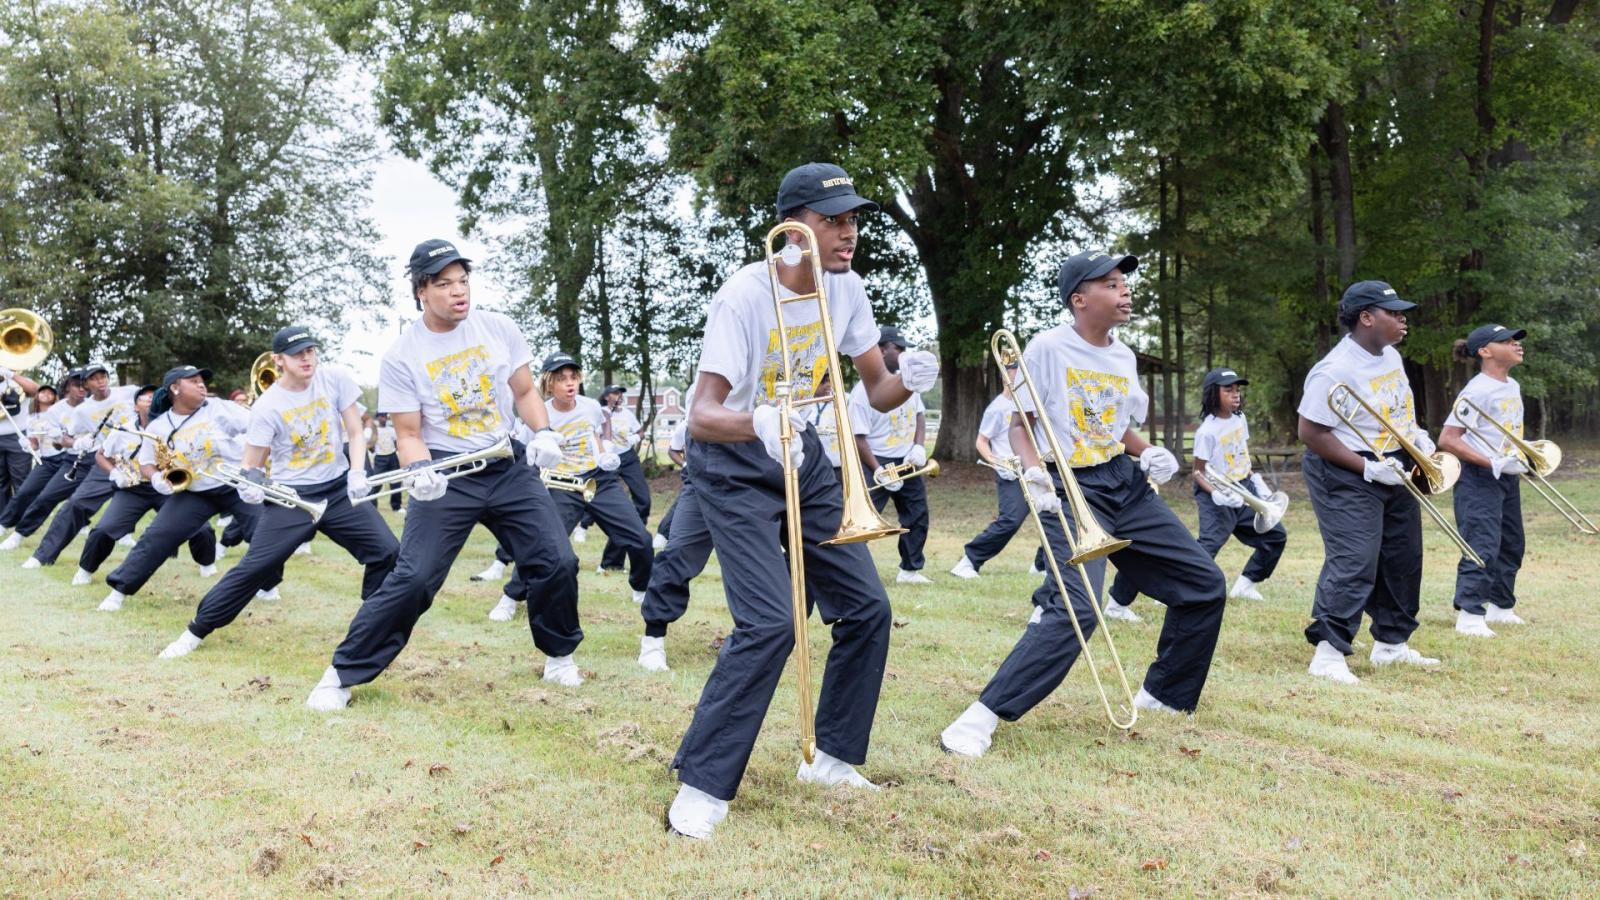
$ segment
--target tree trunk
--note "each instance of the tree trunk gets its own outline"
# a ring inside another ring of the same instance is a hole
[[[1319,163],[1319,143],[1310,144],[1308,159],[1311,222],[1310,231],[1314,246],[1312,297],[1319,315],[1313,316],[1316,354],[1319,358],[1325,355],[1332,346],[1335,329],[1332,311],[1333,307],[1327,269],[1326,232],[1323,190],[1323,177]],[[1299,397],[1292,397],[1296,404],[1291,409],[1297,406]]]
[[[601,344],[600,355],[597,367],[602,376],[601,390],[613,383],[614,362],[613,357],[613,314],[606,275],[606,232],[602,229],[597,232],[598,250],[595,259],[594,275],[596,280],[595,307]]]
[[[1168,228],[1167,211],[1169,187],[1164,156],[1158,159],[1159,198],[1157,240],[1157,286],[1162,366],[1162,408],[1163,423],[1161,444],[1170,450],[1174,444],[1174,409],[1171,330],[1172,318],[1168,284],[1168,272],[1166,264]]]

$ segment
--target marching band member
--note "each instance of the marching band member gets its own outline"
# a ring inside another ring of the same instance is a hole
[[[1024,431],[1038,415],[1048,416],[1084,496],[1109,533],[1133,543],[1108,557],[1136,588],[1168,606],[1155,657],[1134,700],[1137,708],[1175,713],[1194,711],[1206,681],[1224,613],[1226,584],[1216,564],[1150,486],[1150,480],[1165,484],[1178,470],[1178,462],[1168,450],[1150,444],[1131,427],[1145,416],[1150,401],[1140,387],[1135,356],[1112,332],[1130,319],[1132,304],[1126,276],[1137,268],[1137,258],[1084,251],[1065,260],[1058,276],[1060,295],[1074,319],[1035,336],[1026,347],[1023,360],[1044,410],[1032,409],[1032,392],[1019,393],[1009,441],[1024,466],[1023,486],[1042,512],[1058,510],[1065,495],[1060,474],[1047,472]],[[1033,598],[1040,617],[1025,632],[978,699],[941,733],[941,745],[952,754],[975,757],[986,753],[999,720],[1015,721],[1047,697],[1064,678],[1082,649],[1068,617],[1075,614],[1086,639],[1098,622],[1080,578],[1062,579],[1070,596],[1070,611],[1053,578],[1047,576]],[[1074,554],[1053,515],[1044,519],[1053,554],[1063,564]]]
[[[75,446],[72,425],[76,408],[85,401],[86,394],[84,373],[74,369],[66,376],[60,401],[53,404],[47,412],[35,417],[47,442],[60,451],[53,469],[42,465],[35,468],[0,516],[0,534],[10,527],[16,529],[0,543],[0,550],[12,550],[44,524],[57,505],[72,495],[77,485],[77,478],[88,469],[84,452]],[[42,463],[45,456],[41,446]]]
[[[1362,281],[1348,287],[1340,302],[1339,321],[1349,332],[1307,375],[1299,410],[1298,435],[1309,451],[1303,455],[1302,468],[1326,552],[1305,637],[1315,648],[1308,673],[1349,685],[1359,681],[1346,662],[1364,613],[1372,618],[1372,664],[1434,665],[1439,663],[1406,645],[1417,626],[1422,565],[1422,529],[1418,504],[1402,484],[1411,465],[1406,453],[1363,409],[1356,409],[1351,418],[1385,454],[1376,458],[1361,439],[1330,406],[1329,392],[1342,382],[1378,410],[1424,452],[1432,453],[1436,446],[1416,423],[1413,396],[1400,354],[1393,348],[1407,336],[1406,313],[1417,305],[1403,300],[1386,282]]]
[[[365,436],[361,427],[360,387],[347,369],[319,364],[319,343],[303,325],[278,330],[272,341],[272,359],[279,377],[252,402],[241,465],[242,476],[250,485],[237,488],[242,501],[260,508],[248,550],[241,561],[206,593],[186,630],[160,653],[161,658],[177,658],[194,651],[209,634],[231,623],[259,592],[280,582],[284,564],[298,546],[320,531],[366,566],[360,595],[365,599],[373,594],[394,567],[399,544],[374,505],[351,503],[367,493]],[[291,488],[301,501],[326,504],[318,520],[302,509],[264,503],[269,482],[263,466],[270,463],[271,485]]]
[[[27,430],[30,419],[27,408],[41,387],[35,381],[0,365],[0,407],[4,407],[5,415],[0,416],[0,508],[19,491],[33,466],[33,454],[24,442],[28,441]]]
[[[55,419],[49,411],[58,404],[59,395],[55,386],[40,383],[36,394],[24,405],[25,434],[20,438],[38,454],[38,461],[15,488],[15,493],[0,505],[0,535],[5,535],[11,526],[60,468],[64,458],[64,452],[56,439],[60,431]]]
[[[668,627],[686,612],[690,598],[689,583],[703,572],[713,550],[712,539],[687,468],[680,471],[682,488],[661,524],[663,530],[672,521],[670,538],[658,550],[640,611],[645,625],[637,664],[648,671],[669,671],[664,643]],[[687,415],[674,431],[669,444],[669,456],[682,465],[688,426]]]
[[[1457,396],[1438,441],[1441,448],[1458,456],[1463,464],[1462,473],[1453,490],[1454,516],[1461,535],[1488,565],[1481,568],[1464,558],[1459,562],[1453,606],[1458,610],[1456,631],[1470,636],[1493,637],[1489,624],[1526,624],[1515,612],[1515,583],[1525,548],[1519,476],[1529,470],[1513,441],[1492,424],[1481,421],[1476,410],[1462,418],[1463,401],[1468,401],[1519,437],[1523,434],[1523,400],[1519,384],[1508,372],[1523,362],[1525,330],[1485,324],[1454,344],[1453,354],[1459,362],[1476,362],[1480,369]]]
[[[372,475],[380,475],[400,469],[397,447],[396,431],[386,412],[378,412],[371,428],[370,446],[373,460],[371,471]],[[391,510],[404,514],[401,491],[388,496],[388,503]]]
[[[892,495],[900,525],[907,530],[898,537],[899,565],[895,581],[905,584],[928,584],[932,581],[920,572],[925,562],[923,553],[930,521],[925,477],[919,476],[889,483],[887,468],[907,462],[919,468],[927,463],[925,444],[925,406],[919,393],[895,408],[882,414],[873,408],[862,384],[858,382],[847,398],[858,451],[864,467],[873,473],[873,483],[883,486],[870,493],[875,506],[881,513]],[[897,373],[900,355],[909,347],[896,328],[885,326],[880,329],[878,346],[888,373]]]
[[[547,491],[520,463],[536,466],[558,464],[562,453],[528,368],[533,356],[522,333],[508,317],[491,311],[473,311],[469,281],[471,265],[448,240],[428,240],[415,247],[408,265],[419,316],[386,353],[380,369],[379,405],[394,421],[401,466],[414,473],[407,479],[410,496],[398,562],[381,586],[361,604],[330,665],[305,702],[316,711],[346,708],[352,686],[373,681],[404,648],[418,619],[427,611],[474,526],[482,522],[512,553],[519,573],[528,582],[529,622],[535,646],[546,655],[544,679],[572,686],[582,684],[581,674],[571,656],[583,638],[577,615],[577,564]],[[429,466],[432,459],[485,450],[508,438],[517,417],[534,433],[521,460],[492,459],[480,470],[449,480]]]
[[[978,578],[983,565],[1002,551],[1016,533],[1027,521],[1029,513],[1014,471],[1000,462],[1014,456],[1009,437],[1011,421],[1017,409],[1007,390],[1002,390],[986,408],[981,418],[975,448],[980,458],[994,467],[998,509],[997,517],[977,536],[964,546],[963,557],[949,573],[965,580]],[[1043,547],[1036,551],[1029,575],[1044,573]],[[1008,375],[1015,376],[1018,367],[1014,362],[1006,367]]]
[[[644,473],[637,448],[642,438],[642,424],[625,402],[626,388],[620,385],[610,385],[602,395],[612,441],[619,455],[620,464],[615,474],[625,487],[641,522],[646,528],[652,504],[648,481]],[[609,534],[598,566],[602,572],[621,570],[627,552]],[[592,514],[585,514],[583,525],[587,526],[592,520]]]
[[[762,721],[795,640],[784,536],[786,505],[778,407],[772,405],[780,364],[771,348],[789,354],[798,382],[790,386],[798,400],[812,396],[827,359],[815,302],[787,306],[788,334],[778,332],[766,261],[742,266],[720,289],[710,304],[690,419],[688,464],[695,492],[721,563],[726,599],[735,625],[722,648],[673,763],[681,784],[667,816],[672,830],[691,838],[708,839],[738,790]],[[800,782],[876,789],[852,767],[864,762],[888,652],[891,618],[889,602],[868,549],[861,542],[825,546],[841,522],[843,496],[814,431],[796,414],[791,418],[801,440],[789,450],[799,486],[803,535],[789,535],[789,552],[804,552],[807,593],[834,634],[815,717],[818,752],[797,771]],[[861,213],[878,207],[856,194],[847,174],[836,165],[808,164],[788,172],[778,191],[778,216],[799,221],[814,230],[839,352],[852,357],[875,410],[894,410],[934,384],[939,365],[930,353],[914,351],[902,355],[898,378],[887,371],[877,346],[878,332],[860,277],[850,271]],[[794,294],[813,291],[811,266],[778,266],[780,286]]]

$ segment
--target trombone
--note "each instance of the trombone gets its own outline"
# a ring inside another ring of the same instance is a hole
[[[35,313],[23,308],[0,309],[0,365],[18,372],[29,369],[46,359],[53,346],[53,333],[47,322]],[[29,453],[36,467],[41,461],[40,455],[4,406],[0,404],[0,416],[11,423],[19,442]]]
[[[437,474],[446,481],[485,470],[491,460],[514,458],[514,452],[509,435],[503,435],[500,439],[483,449],[461,453],[431,461],[425,465],[414,468],[402,469],[370,477],[368,483],[373,490],[365,496],[352,500],[353,504],[373,502],[380,498],[409,490],[411,479],[420,472],[429,472]]]
[[[1546,478],[1560,466],[1563,456],[1561,449],[1555,442],[1548,440],[1527,441],[1487,413],[1469,399],[1461,398],[1456,410],[1457,418],[1487,446],[1496,446],[1483,433],[1466,424],[1469,412],[1495,426],[1527,462],[1529,469],[1525,476],[1538,493],[1560,513],[1581,533],[1591,535],[1600,534],[1600,529]]]
[[[939,476],[941,472],[940,466],[937,460],[930,460],[920,468],[909,462],[903,462],[886,467],[884,477],[880,480],[875,478],[869,490],[877,490],[918,477],[935,478]]]
[[[767,233],[764,248],[776,323],[781,370],[774,390],[779,416],[788,542],[788,557],[795,644],[793,649],[798,687],[798,720],[803,758],[808,764],[815,759],[816,744],[811,682],[805,579],[803,526],[800,506],[799,471],[793,463],[792,450],[796,436],[790,413],[800,408],[835,400],[832,394],[795,399],[791,394],[795,377],[784,310],[787,303],[815,302],[829,371],[837,384],[840,365],[815,235],[806,224],[790,220],[777,225]],[[839,453],[843,506],[840,529],[824,545],[859,542],[902,533],[905,529],[891,526],[880,516],[868,496],[866,481],[854,441],[843,437],[854,434],[845,403],[833,402]],[[777,264],[801,265],[809,258],[813,291],[784,298],[780,291]],[[775,241],[787,241],[790,234],[801,237],[798,256],[773,251]]]
[[[1415,462],[1413,468],[1405,474],[1402,484],[1460,550],[1462,556],[1481,569],[1486,563],[1428,498],[1428,494],[1438,494],[1449,490],[1459,478],[1461,470],[1459,458],[1447,452],[1437,451],[1431,455],[1425,454],[1412,442],[1403,436],[1394,425],[1345,383],[1336,383],[1328,392],[1329,409],[1347,425],[1379,460],[1389,459],[1355,423],[1355,409],[1347,404],[1365,411],[1377,424]],[[1419,486],[1419,482],[1427,485],[1427,493]]]
[[[1270,532],[1280,522],[1286,511],[1289,501],[1288,495],[1282,490],[1275,491],[1263,500],[1247,490],[1229,475],[1208,465],[1203,473],[1196,473],[1215,488],[1219,488],[1236,494],[1254,511],[1253,528],[1258,533]]]
[[[1138,719],[1133,693],[1099,604],[1083,564],[1112,554],[1131,545],[1131,541],[1114,537],[1104,530],[1082,493],[1070,468],[1070,455],[1064,452],[1041,398],[1033,383],[1014,334],[1003,328],[991,337],[991,353],[1001,373],[1001,381],[1017,408],[1029,446],[1042,461],[1037,438],[1015,394],[1017,387],[1025,388],[1060,475],[1072,513],[1072,528],[1063,509],[1055,511],[1059,526],[1074,554],[1067,563],[1076,569],[1125,696],[1127,720],[1119,721],[1070,598],[1041,514],[1025,481],[1022,461],[1014,456],[1001,463],[1016,475],[1035,524],[1055,586],[1067,608],[1067,614],[1111,725],[1129,731]],[[1015,383],[1005,369],[1013,361],[1018,367]]]
[[[568,491],[579,494],[585,503],[592,501],[597,491],[597,485],[593,478],[585,479],[577,474],[559,472],[541,469],[540,476],[542,482],[547,489]]]

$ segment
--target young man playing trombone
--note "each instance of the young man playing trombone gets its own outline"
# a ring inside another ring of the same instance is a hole
[[[380,586],[360,606],[328,669],[305,701],[312,710],[331,711],[347,707],[352,686],[374,680],[404,648],[418,619],[427,611],[474,526],[484,524],[511,553],[528,590],[529,622],[535,646],[546,655],[544,679],[575,686],[583,680],[571,655],[583,638],[577,615],[577,565],[547,490],[521,466],[553,466],[561,461],[561,443],[547,425],[545,408],[528,367],[533,356],[522,333],[506,315],[472,308],[469,280],[471,265],[448,240],[428,240],[414,248],[408,267],[420,316],[385,353],[380,370],[379,407],[389,413],[396,428],[398,452],[410,497],[398,562]],[[513,418],[520,418],[533,433],[532,442],[509,453]]]
[[[925,445],[926,409],[919,392],[892,410],[880,413],[872,407],[864,387],[858,382],[847,398],[858,453],[865,470],[872,472],[873,503],[880,513],[893,498],[900,526],[905,530],[898,538],[899,565],[895,581],[904,584],[928,584],[932,581],[920,572],[925,563],[924,550],[930,522],[925,476],[904,477],[906,470],[921,469],[928,461]],[[899,359],[909,346],[894,326],[884,326],[880,330],[878,345],[886,370],[892,374],[898,372]]]

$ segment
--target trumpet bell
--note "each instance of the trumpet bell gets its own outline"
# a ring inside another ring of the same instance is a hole
[[[25,370],[34,367],[48,356],[53,346],[53,334],[47,322],[41,317],[29,310],[20,308],[0,309],[0,365],[14,370]]]
[[[1289,496],[1282,490],[1275,492],[1265,499],[1265,503],[1269,508],[1265,511],[1257,512],[1253,520],[1253,528],[1258,533],[1265,533],[1270,531],[1279,524],[1286,512],[1289,502]]]
[[[924,469],[924,477],[929,478],[937,478],[941,473],[941,467],[937,460],[929,460]]]
[[[1461,461],[1453,454],[1443,451],[1438,451],[1427,457],[1426,464],[1419,462],[1412,472],[1413,483],[1435,495],[1449,491],[1459,479],[1461,472]]]

